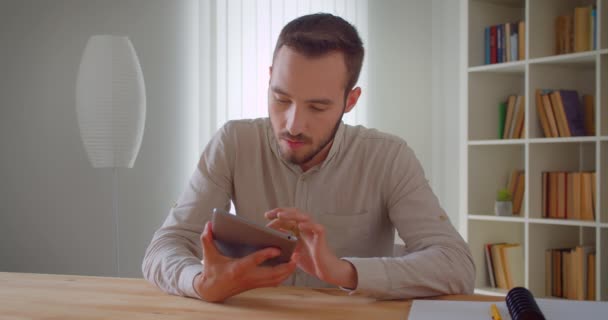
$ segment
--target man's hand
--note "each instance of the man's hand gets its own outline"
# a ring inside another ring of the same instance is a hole
[[[265,213],[265,217],[271,221],[268,225],[269,227],[280,230],[289,230],[295,227],[299,231],[298,244],[296,248],[296,261],[299,268],[312,275],[313,275],[326,282],[339,286],[353,289],[357,287],[357,275],[356,270],[350,262],[340,259],[333,253],[327,244],[325,230],[324,226],[313,221],[310,215],[300,211],[296,208],[278,208]]]
[[[275,248],[268,248],[258,251],[240,259],[233,259],[222,255],[218,250],[213,242],[212,227],[211,223],[207,223],[200,238],[203,251],[203,258],[204,268],[203,272],[194,278],[194,288],[202,299],[209,302],[221,302],[230,297],[255,288],[277,286],[291,275],[296,267],[295,252],[290,262],[271,267],[259,265],[267,260],[280,255],[280,251]]]

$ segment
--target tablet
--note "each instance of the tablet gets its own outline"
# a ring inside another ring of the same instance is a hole
[[[214,241],[219,251],[225,256],[235,258],[241,258],[259,250],[270,247],[278,248],[281,252],[280,256],[265,261],[263,264],[272,266],[288,262],[297,244],[297,238],[293,235],[281,232],[271,228],[263,226],[241,217],[216,208],[212,214],[212,226]]]

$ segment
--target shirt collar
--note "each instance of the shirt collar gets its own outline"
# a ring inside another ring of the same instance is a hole
[[[266,118],[266,130],[267,140],[270,146],[272,151],[277,158],[292,171],[297,174],[303,174],[302,170],[299,165],[294,164],[286,160],[281,156],[279,146],[274,134],[271,123],[269,118]],[[344,139],[346,125],[340,120],[340,123],[329,152],[325,160],[321,164],[320,166],[318,165],[312,168],[308,172],[314,172],[324,168],[334,159],[339,152],[341,148],[342,143]]]

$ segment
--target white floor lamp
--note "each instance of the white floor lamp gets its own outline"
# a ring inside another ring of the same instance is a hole
[[[113,168],[112,204],[116,241],[116,274],[120,276],[118,213],[118,168],[132,168],[140,148],[144,131],[146,111],[146,99],[144,79],[134,47],[127,36],[95,35],[89,39],[83,54],[79,69],[76,88],[76,109],[80,134],[90,162],[94,168]]]

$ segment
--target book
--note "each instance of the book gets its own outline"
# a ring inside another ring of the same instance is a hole
[[[506,281],[507,281],[507,288],[511,289],[515,287],[522,286],[524,285],[524,260],[523,249],[520,244],[512,244],[510,245],[506,245],[501,248]]]
[[[516,98],[517,97],[512,95],[508,97],[507,104],[507,111],[505,123],[504,130],[502,138],[505,139],[509,139],[510,137],[510,128],[511,128],[514,116],[515,108]]]
[[[498,34],[497,26],[491,26],[490,29],[490,53],[491,63],[494,64],[498,62],[498,58],[497,60],[498,55],[497,50],[498,50],[497,45],[497,32]]]
[[[511,61],[515,61],[519,60],[518,53],[519,52],[518,47],[519,43],[518,38],[519,38],[518,29],[518,25],[517,23],[513,23],[512,25],[511,23],[511,33],[510,37],[511,49]]]
[[[595,212],[596,208],[596,182],[597,184],[596,177],[596,172],[592,172],[591,175],[591,186],[592,202],[593,212]]]
[[[593,50],[597,50],[597,11],[596,7],[593,7],[591,14],[592,33],[591,34],[592,41],[591,41],[593,45]]]
[[[568,182],[572,184],[571,190],[572,212],[568,219],[572,219],[581,220],[581,172],[574,172],[569,174],[572,179]]]
[[[515,188],[515,191],[513,195],[513,213],[514,215],[518,215],[521,213],[521,209],[522,205],[525,186],[525,174],[526,173],[522,172],[518,175],[517,180],[517,184]]]
[[[553,296],[558,297],[562,297],[562,254],[561,250],[553,250],[553,273],[552,271],[553,277]]]
[[[548,175],[548,183],[549,187],[548,198],[548,218],[558,218],[558,207],[557,209],[558,191],[557,185],[558,183],[558,172],[550,172]]]
[[[517,114],[515,119],[514,124],[513,132],[511,138],[518,139],[522,138],[524,122],[525,118],[525,96],[518,96],[516,102],[518,106],[517,107]]]
[[[544,109],[547,116],[547,121],[548,121],[551,133],[551,137],[559,137],[559,133],[558,129],[555,115],[553,111],[553,107],[550,100],[548,93],[541,94]],[[545,93],[549,90],[544,90]]]
[[[563,108],[565,117],[566,117],[568,127],[568,131],[570,131],[570,136],[585,136],[584,121],[583,108],[580,101],[577,91],[573,90],[560,90],[555,92],[556,96],[559,95],[558,101],[561,102],[561,107]]]
[[[555,32],[555,46],[554,50],[555,54],[559,54],[563,53],[564,49],[563,48],[564,44],[563,33],[563,16],[560,16],[556,17],[554,26]]]
[[[491,27],[486,27],[484,30],[484,59],[485,57],[484,62],[486,65],[491,63],[491,54],[490,50],[491,45],[490,32]]]
[[[581,175],[581,220],[593,221],[594,219],[593,205],[592,184],[592,176],[590,172],[582,172]]]
[[[492,255],[491,251],[492,247],[492,244],[485,244],[484,248],[486,261],[486,264],[488,272],[488,276],[490,281],[490,285],[493,289],[497,287],[494,275],[494,266],[492,260]]]
[[[595,301],[596,295],[596,257],[595,253],[590,253],[587,258],[587,275],[588,273],[587,282],[587,300]]]
[[[542,195],[541,210],[542,216],[543,218],[547,218],[549,216],[548,211],[548,179],[549,173],[547,172],[542,172]]]
[[[566,192],[566,178],[567,176],[565,172],[557,172],[557,218],[564,219],[566,218],[566,201],[567,197]]]
[[[560,137],[571,137],[571,133],[568,126],[568,122],[566,116],[560,93],[559,91],[554,91],[549,94],[551,99],[551,103],[555,117]]]
[[[503,61],[503,29],[502,31],[503,25],[498,25],[496,26],[497,34],[496,38],[497,40],[497,63],[502,63]]]
[[[512,170],[507,186],[507,188],[511,195],[513,200],[513,198],[515,194],[517,185],[519,181],[518,178],[520,174],[523,171],[518,170],[514,170],[513,172]]]
[[[551,132],[548,121],[547,117],[542,101],[541,90],[537,89],[535,92],[536,103],[537,111],[540,123],[545,137],[551,137]]]
[[[505,126],[506,117],[507,113],[507,103],[502,101],[499,105],[499,112],[498,110],[499,118],[499,123],[498,138],[501,139],[503,138],[503,134]]]
[[[564,21],[564,28],[565,48],[565,52],[563,53],[571,53],[574,51],[573,28],[573,15],[566,15]]]
[[[507,284],[505,274],[503,261],[502,259],[501,248],[507,244],[494,244],[491,249],[494,275],[497,287],[503,289],[507,289]]]
[[[518,124],[525,113],[522,96],[515,96],[515,107],[513,113],[513,117],[510,126],[508,136],[509,139],[513,139],[517,138],[518,132],[517,133],[518,125]]]
[[[584,127],[585,135],[589,136],[593,136],[596,134],[595,127],[595,120],[594,95],[583,95],[583,107]]]
[[[524,21],[520,21],[518,25],[518,59],[523,60],[521,59],[525,59],[525,23]]]
[[[591,31],[590,29],[591,23],[590,21],[591,17],[591,6],[586,6],[584,7],[576,7],[574,10],[574,52],[580,52],[587,51],[591,49],[590,42],[589,43]]]
[[[510,23],[506,23],[504,24],[503,25],[504,31],[505,47],[504,45],[505,51],[505,57],[504,62],[508,62],[512,61],[511,40],[511,27]]]

